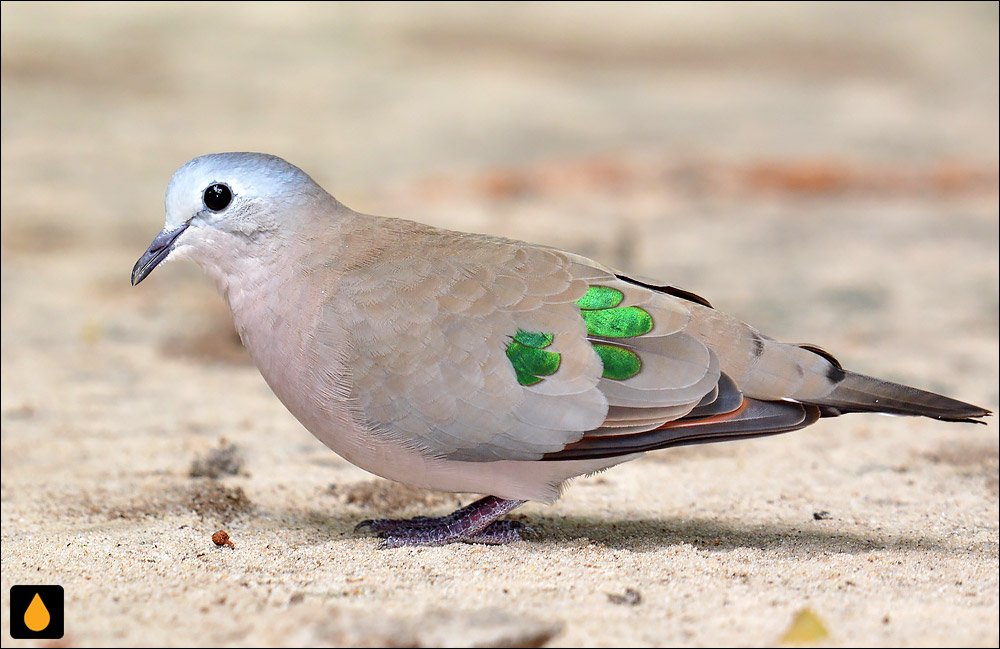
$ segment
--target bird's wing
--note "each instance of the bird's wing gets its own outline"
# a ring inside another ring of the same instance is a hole
[[[618,275],[588,259],[556,250],[501,240],[423,231],[381,241],[378,254],[342,278],[336,309],[349,339],[345,351],[351,374],[349,399],[355,419],[367,430],[435,457],[467,461],[566,459],[623,454],[716,436],[757,435],[805,426],[814,413],[794,404],[763,401],[792,395],[764,396],[748,404],[744,382],[754,391],[759,384],[779,392],[781,381],[795,383],[804,372],[796,359],[782,356],[784,344],[769,342],[753,330],[712,310],[690,293],[656,287]],[[742,358],[759,358],[752,372]],[[730,336],[721,346],[712,343],[720,335]],[[803,350],[808,361],[823,358]],[[662,431],[672,425],[678,429],[668,435]]]
[[[602,362],[587,340],[585,324],[575,303],[588,291],[587,273],[608,276],[606,272],[576,267],[563,253],[491,240],[469,240],[444,234],[416,242],[381,241],[378,258],[344,277],[339,288],[340,317],[348,337],[347,352],[351,378],[350,408],[362,427],[431,456],[472,461],[540,459],[544,454],[561,450],[604,421],[609,403],[598,387]]]

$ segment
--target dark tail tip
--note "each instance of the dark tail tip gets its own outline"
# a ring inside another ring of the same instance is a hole
[[[824,416],[835,416],[852,412],[871,412],[912,416],[923,416],[944,421],[986,424],[981,418],[993,415],[990,410],[938,394],[847,371],[844,377],[830,394],[816,402]]]

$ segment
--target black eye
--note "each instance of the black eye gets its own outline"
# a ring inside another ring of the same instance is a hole
[[[230,203],[232,199],[232,192],[225,184],[213,184],[206,189],[203,196],[204,203],[208,209],[217,212],[226,208]]]

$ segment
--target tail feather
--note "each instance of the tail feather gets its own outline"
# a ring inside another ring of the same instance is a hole
[[[871,412],[912,416],[923,416],[946,421],[984,423],[980,418],[993,414],[989,410],[934,393],[852,372],[847,372],[830,393],[821,399],[813,399],[808,402],[820,407],[823,416],[835,416],[855,412]]]

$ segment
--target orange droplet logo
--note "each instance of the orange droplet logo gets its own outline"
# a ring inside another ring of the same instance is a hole
[[[24,622],[27,628],[35,632],[39,632],[45,629],[50,623],[50,614],[41,599],[38,593],[36,593],[24,614]]]

